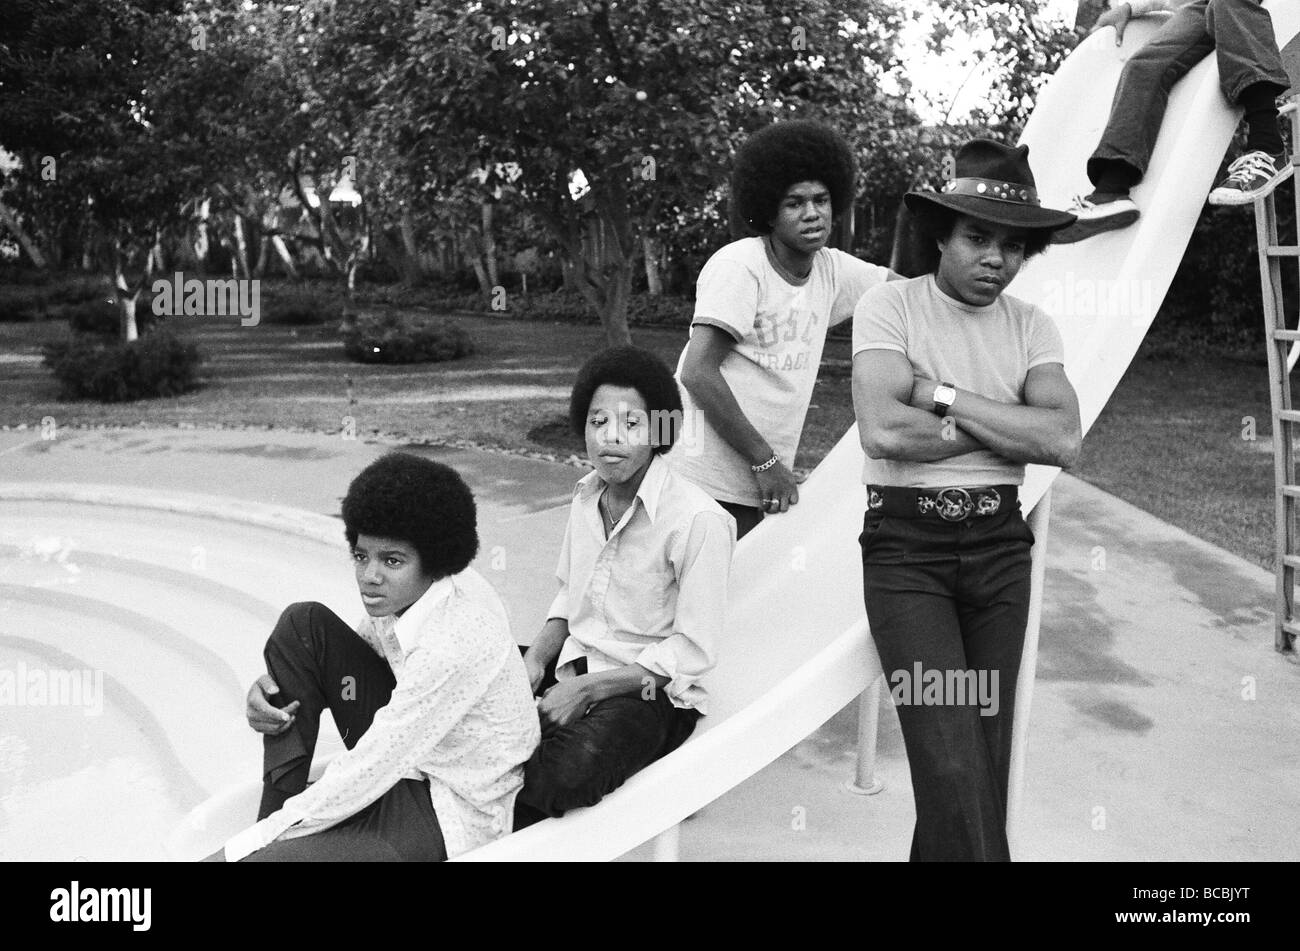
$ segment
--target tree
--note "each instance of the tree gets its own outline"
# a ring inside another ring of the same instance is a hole
[[[412,55],[377,80],[391,98],[390,131],[419,180],[434,181],[478,151],[480,140],[487,140],[496,159],[518,164],[520,200],[555,237],[588,303],[600,315],[610,344],[629,341],[625,314],[643,237],[663,235],[683,213],[692,213],[724,179],[732,151],[745,134],[779,117],[815,115],[838,124],[850,138],[890,140],[893,121],[906,112],[901,98],[883,94],[879,80],[897,65],[892,40],[903,18],[898,6],[885,0],[763,2],[759,0],[675,0],[653,5],[601,2],[484,0],[420,6],[408,35]]]
[[[0,144],[20,157],[13,194],[37,217],[82,221],[99,267],[106,271],[121,311],[121,336],[127,342],[137,338],[136,305],[160,263],[163,233],[187,217],[196,197],[212,187],[230,194],[266,163],[268,151],[283,147],[284,139],[265,135],[268,127],[286,128],[266,87],[260,46],[241,37],[237,3],[195,5],[175,0],[63,0],[54,4],[18,0],[0,71]]]
[[[1078,43],[1078,36],[1072,26],[1045,13],[1043,0],[935,0],[931,8],[934,25],[930,39],[931,49],[942,50],[957,31],[981,39],[986,52],[981,55],[997,64],[988,105],[972,112],[972,121],[985,127],[991,135],[1009,141],[1016,139],[1032,111],[1039,90]]]

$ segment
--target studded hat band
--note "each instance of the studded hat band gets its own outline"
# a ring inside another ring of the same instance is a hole
[[[964,195],[1022,205],[1041,206],[1035,187],[990,179],[967,177],[947,181],[941,192],[946,195]]]

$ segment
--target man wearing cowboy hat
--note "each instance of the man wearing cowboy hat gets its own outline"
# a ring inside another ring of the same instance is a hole
[[[1082,440],[1077,398],[1064,372],[1062,340],[1051,318],[1040,309],[1003,293],[1026,260],[1045,249],[1053,232],[1074,222],[1074,215],[1040,206],[1024,146],[1014,149],[989,140],[973,140],[956,154],[956,177],[939,192],[910,192],[905,199],[934,252],[929,274],[869,289],[855,308],[853,341],[853,395],[863,448],[867,504],[862,535],[865,604],[872,633],[898,709],[910,766],[917,816],[911,852],[912,860],[1009,860],[1005,820],[1015,688],[1028,612],[1032,534],[1021,516],[1017,495],[1027,462],[1067,467],[1076,461]]]

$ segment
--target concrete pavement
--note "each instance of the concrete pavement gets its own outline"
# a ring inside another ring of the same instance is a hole
[[[1017,836],[1017,858],[1050,860],[1297,859],[1300,843],[1284,831],[1300,803],[1300,755],[1293,737],[1300,722],[1300,671],[1293,657],[1272,650],[1272,575],[1067,475],[1055,484],[1046,591],[1027,768],[1025,814]],[[210,494],[333,515],[352,475],[391,445],[332,436],[252,430],[63,430],[51,441],[30,430],[0,432],[0,482],[92,483]],[[853,770],[856,712],[851,706],[774,763],[682,826],[683,859],[903,859],[907,854],[913,818],[907,767],[896,717],[887,700],[882,701],[878,770],[886,788],[877,796],[855,797],[842,789]],[[552,572],[571,488],[581,471],[570,466],[502,453],[411,447],[458,468],[479,499],[482,548],[477,567],[502,591],[521,642],[530,640],[553,593]],[[648,846],[628,857],[649,857]]]

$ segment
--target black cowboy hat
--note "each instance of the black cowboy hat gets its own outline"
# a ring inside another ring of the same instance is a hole
[[[1078,219],[1071,213],[1041,206],[1028,160],[1028,146],[1023,145],[1013,148],[988,139],[975,139],[962,145],[955,155],[956,177],[945,184],[941,191],[913,191],[905,195],[905,204],[914,214],[923,215],[930,209],[941,207],[993,223],[1029,229],[1055,230],[1072,224]]]

